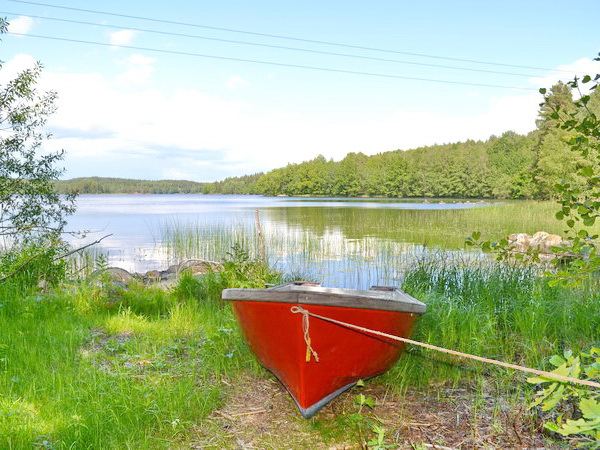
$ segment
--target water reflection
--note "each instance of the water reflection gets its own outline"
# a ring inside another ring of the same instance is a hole
[[[313,275],[328,284],[349,287],[366,287],[370,284],[389,284],[400,277],[407,264],[430,247],[456,252],[462,247],[463,236],[447,229],[465,211],[483,205],[467,202],[442,203],[431,200],[427,203],[415,200],[263,197],[258,196],[178,195],[81,195],[78,200],[78,211],[69,221],[70,230],[90,230],[84,239],[72,240],[72,246],[80,246],[112,233],[97,246],[108,254],[109,264],[138,272],[163,268],[182,257],[222,258],[224,242],[209,243],[214,235],[228,229],[254,236],[255,209],[259,209],[271,262],[284,270]],[[186,229],[197,236],[186,243],[187,248],[176,254],[164,241],[166,229]]]

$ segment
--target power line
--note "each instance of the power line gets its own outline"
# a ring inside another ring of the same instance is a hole
[[[506,75],[532,78],[538,75],[489,70],[424,63],[391,59],[373,57],[343,53],[322,51],[302,48],[283,46],[224,39],[197,35],[181,33],[169,32],[159,30],[103,24],[77,20],[27,14],[27,16],[38,19],[93,26],[114,29],[119,29],[171,36],[190,38],[245,45],[310,53],[333,56],[337,56],[375,61],[387,62],[410,65],[439,68],[465,71]],[[0,14],[17,15],[25,15],[25,14],[12,12],[0,11]]]
[[[568,71],[531,66],[527,66],[494,62],[450,57],[385,49],[325,41],[307,39],[288,36],[264,33],[198,24],[139,16],[87,9],[48,4],[46,3],[23,0],[7,0],[12,2],[53,8],[74,11],[140,20],[169,24],[174,25],[208,29],[250,35],[309,43],[327,45],[364,50],[406,55],[436,59],[487,65],[539,70],[547,71],[572,73]]]
[[[414,81],[421,81],[447,84],[471,86],[508,89],[532,91],[537,91],[537,89],[524,87],[465,82],[425,78],[357,71],[302,65],[281,63],[269,61],[239,58],[180,51],[167,50],[145,47],[126,45],[115,45],[108,43],[50,36],[10,32],[12,35],[66,42],[77,43],[89,45],[97,45],[107,47],[117,47],[143,51],[184,56],[188,56],[231,61],[300,69],[304,69],[327,72],[369,76],[392,79],[400,79]]]

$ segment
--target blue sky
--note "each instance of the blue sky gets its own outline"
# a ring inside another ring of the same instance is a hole
[[[510,129],[523,133],[533,129],[539,99],[538,88],[583,72],[600,71],[591,60],[600,49],[599,1],[582,1],[575,8],[566,3],[550,1],[492,2],[470,1],[322,2],[241,1],[101,2],[62,0],[51,5],[190,24],[175,24],[73,10],[23,2],[0,0],[0,13],[12,22],[11,32],[0,45],[4,79],[38,59],[45,65],[42,87],[59,92],[58,110],[47,126],[55,137],[45,147],[66,149],[65,178],[94,175],[152,179],[175,178],[209,181],[266,170],[321,155],[338,160],[352,150],[368,154],[467,139],[483,139]],[[211,29],[207,26],[386,50],[376,51]],[[198,54],[388,76],[370,76],[202,57]],[[462,83],[467,85],[403,79],[408,77]],[[48,37],[95,42],[91,44],[52,40]],[[308,51],[272,48],[249,44],[291,47]],[[472,84],[507,86],[521,89],[476,86]],[[214,39],[242,41],[246,44],[221,42]],[[313,52],[342,53],[360,58]],[[92,25],[71,23],[64,20],[88,22]],[[188,38],[164,33],[195,35]]]

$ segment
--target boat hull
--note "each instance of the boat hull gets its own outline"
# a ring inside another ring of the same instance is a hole
[[[404,348],[404,344],[355,330],[310,316],[308,334],[313,348],[318,355],[318,362],[313,355],[307,362],[307,349],[303,326],[303,315],[291,313],[291,307],[298,306],[312,313],[401,337],[409,337],[417,314],[410,312],[375,310],[324,305],[278,302],[248,301],[232,301],[232,306],[247,342],[261,364],[272,372],[284,385],[296,402],[302,415],[308,418],[315,414],[320,408],[360,380],[378,375],[389,369],[398,359]]]

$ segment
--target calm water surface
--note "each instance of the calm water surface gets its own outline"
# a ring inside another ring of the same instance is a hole
[[[172,261],[163,244],[164,229],[175,224],[185,227],[191,224],[197,229],[213,230],[233,227],[244,228],[253,234],[255,225],[255,209],[259,210],[261,223],[266,237],[272,240],[298,242],[296,237],[301,234],[304,240],[321,242],[320,246],[327,245],[329,256],[322,255],[318,261],[303,259],[301,248],[273,249],[270,260],[286,270],[312,273],[329,284],[351,287],[363,287],[371,283],[382,283],[389,274],[383,275],[374,262],[378,256],[368,247],[371,240],[390,240],[402,246],[395,250],[418,252],[428,240],[426,227],[437,227],[458,211],[484,206],[487,204],[456,201],[447,203],[430,200],[426,202],[417,200],[266,197],[258,196],[182,195],[81,195],[78,199],[78,210],[69,220],[69,230],[89,230],[85,238],[72,240],[73,246],[80,246],[111,233],[96,248],[107,254],[111,265],[138,272],[166,268]],[[433,247],[450,249],[462,245],[462,240],[440,240],[438,231]],[[361,275],[348,276],[348,272],[362,271]]]

